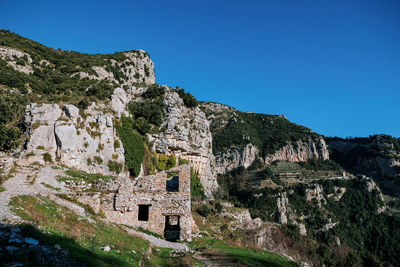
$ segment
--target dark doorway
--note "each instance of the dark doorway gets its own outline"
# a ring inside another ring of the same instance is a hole
[[[165,216],[165,223],[164,236],[166,240],[175,242],[175,241],[179,240],[180,234],[180,216],[175,216],[177,215],[173,216]]]
[[[166,181],[166,190],[169,192],[178,192],[179,190],[179,178],[176,174],[176,176],[174,176],[169,180]]]
[[[138,205],[139,209],[138,216],[138,220],[141,221],[148,221],[149,215],[149,209],[150,205]]]

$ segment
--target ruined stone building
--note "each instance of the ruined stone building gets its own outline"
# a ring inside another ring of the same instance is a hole
[[[191,207],[190,184],[190,165],[184,165],[155,174],[137,178],[132,182],[121,185],[115,194],[113,194],[114,199],[107,204],[104,201],[101,208],[107,219],[114,222],[148,230],[158,234],[171,241],[182,240],[191,240],[191,234],[192,224]]]

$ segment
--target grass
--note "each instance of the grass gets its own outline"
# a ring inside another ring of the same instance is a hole
[[[112,180],[113,176],[105,176],[98,174],[91,174],[81,171],[79,171],[70,169],[64,172],[68,176],[59,176],[57,180],[61,182],[70,181],[85,181],[86,184],[92,184],[100,179],[101,179],[105,182],[108,182],[111,178]]]
[[[128,235],[124,229],[118,225],[108,224],[101,221],[97,215],[92,213],[91,218],[97,222],[92,224],[87,220],[77,215],[68,209],[57,205],[53,202],[46,198],[41,196],[19,196],[13,198],[10,203],[14,212],[23,219],[32,222],[32,225],[26,225],[23,227],[29,230],[29,235],[37,240],[42,244],[53,246],[58,243],[63,249],[68,250],[70,256],[75,259],[88,266],[193,266],[195,261],[191,256],[170,257],[170,249],[158,249],[154,248],[150,250],[148,241],[132,236]],[[101,248],[107,246],[111,247],[111,251],[105,252]],[[31,262],[33,259],[27,258],[27,262]],[[40,226],[40,230],[34,226]]]
[[[62,191],[61,190],[60,188],[53,187],[53,186],[43,182],[41,182],[42,185],[50,189],[54,190],[58,192]]]
[[[71,256],[76,259],[89,266],[102,266],[117,265],[124,266],[139,265],[139,261],[143,259],[149,246],[148,242],[135,237],[129,236],[121,227],[107,225],[99,221],[95,224],[92,224],[65,208],[58,206],[44,197],[22,196],[11,199],[11,204],[14,208],[13,209],[19,216],[26,220],[32,221],[34,225],[40,225],[42,229],[51,234],[35,236],[40,241],[51,245],[58,244],[63,248],[68,250]],[[111,247],[111,252],[103,252],[100,248],[108,245]],[[132,253],[133,249],[137,253]]]
[[[250,248],[230,246],[220,239],[205,237],[197,239],[191,243],[191,246],[197,250],[216,250],[220,252],[224,253],[232,257],[247,266],[280,266],[285,267],[294,266],[298,266],[296,263],[284,257],[277,254],[266,251]]]

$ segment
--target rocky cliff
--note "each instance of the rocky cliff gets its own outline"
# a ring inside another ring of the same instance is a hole
[[[291,162],[306,161],[310,159],[316,159],[325,160],[329,159],[329,153],[324,139],[310,130],[304,127],[296,125],[290,122],[282,115],[271,115],[248,113],[244,113],[222,104],[207,102],[203,102],[201,106],[205,112],[207,117],[211,122],[211,130],[213,137],[213,149],[216,160],[216,171],[219,173],[224,173],[240,166],[249,167],[255,159],[260,158],[265,164],[269,164],[275,161],[287,161]]]
[[[113,123],[113,118],[112,114],[103,112],[104,106],[93,103],[81,116],[79,110],[76,106],[66,104],[61,108],[56,104],[31,104],[26,107],[24,123],[27,130],[26,135],[25,150],[22,155],[32,162],[38,162],[43,164],[47,161],[56,161],[68,167],[92,173],[102,173],[106,175],[117,173],[110,171],[109,165],[114,164],[124,165],[124,150],[122,146],[116,146],[121,142],[116,133]]]
[[[214,170],[214,157],[212,151],[212,138],[210,130],[210,124],[204,113],[199,107],[189,108],[184,105],[183,101],[175,91],[165,86],[164,102],[165,107],[163,111],[163,121],[160,128],[163,129],[160,133],[149,134],[149,140],[154,143],[152,149],[159,153],[170,154],[174,154],[178,157],[188,160],[193,166],[198,173],[201,182],[204,188],[207,197],[212,197],[218,186],[216,179],[216,174]]]
[[[346,169],[356,175],[362,174],[373,178],[380,186],[383,191],[388,194],[400,196],[400,193],[398,189],[400,184],[400,140],[386,135],[375,135],[365,138],[350,138],[346,139],[340,138],[328,138],[328,145],[332,152],[332,159],[338,162]]]

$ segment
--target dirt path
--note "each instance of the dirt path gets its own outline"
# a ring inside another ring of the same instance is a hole
[[[3,183],[4,191],[0,193],[0,222],[18,223],[22,220],[12,212],[9,206],[9,202],[13,197],[21,195],[35,195],[39,194],[44,195],[51,195],[57,193],[64,193],[68,191],[56,180],[57,176],[63,174],[63,170],[55,170],[48,166],[42,168],[19,166],[17,169],[17,174]],[[59,188],[59,191],[51,189],[43,185],[42,183],[52,186],[55,188]]]
[[[123,228],[130,234],[146,240],[150,242],[153,246],[164,248],[172,248],[170,249],[189,251],[189,247],[185,244],[174,242],[167,241],[145,233],[139,232],[130,228],[126,227]]]

